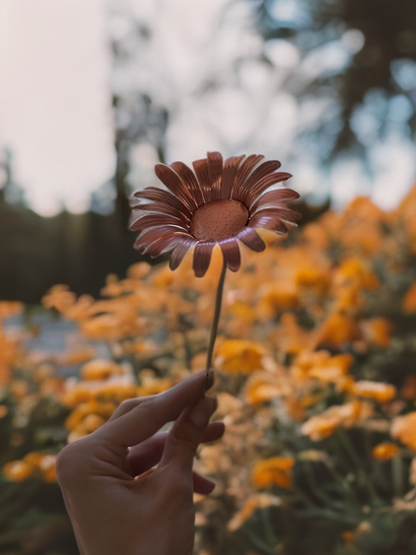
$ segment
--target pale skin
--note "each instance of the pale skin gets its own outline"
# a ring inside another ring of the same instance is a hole
[[[81,555],[192,555],[195,535],[193,492],[209,495],[216,484],[193,471],[193,461],[200,444],[221,439],[225,429],[222,422],[208,423],[216,408],[215,400],[203,394],[206,373],[202,372],[188,378],[163,394],[123,402],[109,421],[94,433],[64,448],[58,457],[57,466],[58,478],[80,551]],[[175,422],[168,433],[156,434],[167,422]],[[214,379],[212,371],[208,383],[208,388],[212,387]]]

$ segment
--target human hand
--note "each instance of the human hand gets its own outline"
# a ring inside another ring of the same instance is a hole
[[[192,555],[195,531],[193,492],[208,494],[215,488],[215,483],[193,472],[193,460],[200,443],[219,439],[224,433],[224,423],[218,422],[209,424],[209,420],[216,408],[216,400],[202,395],[205,378],[205,371],[186,379],[163,394],[129,400],[122,403],[108,422],[92,434],[65,447],[58,456],[57,465],[58,478],[80,551],[82,555]],[[155,435],[165,424],[175,420],[169,433]],[[212,387],[214,378],[211,370],[207,388]]]

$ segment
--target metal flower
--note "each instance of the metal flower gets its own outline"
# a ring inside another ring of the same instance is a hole
[[[225,263],[230,270],[237,271],[241,263],[239,241],[258,253],[265,249],[265,245],[255,228],[267,229],[283,235],[295,224],[300,214],[288,208],[287,203],[298,198],[299,194],[289,188],[276,188],[269,190],[272,186],[291,177],[289,173],[277,172],[281,164],[277,160],[261,162],[265,156],[259,155],[229,157],[225,162],[219,152],[209,152],[206,158],[193,162],[193,171],[182,162],[175,162],[169,165],[159,164],[155,165],[155,173],[168,190],[152,187],[137,191],[132,195],[133,221],[129,229],[141,232],[134,246],[141,253],[156,257],[171,250],[170,269],[176,269],[189,249],[193,248],[193,269],[197,277],[204,276],[209,266],[213,248],[217,242],[221,247]]]

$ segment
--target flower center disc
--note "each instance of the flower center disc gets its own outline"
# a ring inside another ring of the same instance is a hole
[[[194,213],[190,222],[191,231],[196,239],[207,241],[219,241],[236,235],[246,224],[249,218],[249,212],[242,202],[234,200],[226,199],[224,200],[216,200],[200,206]]]

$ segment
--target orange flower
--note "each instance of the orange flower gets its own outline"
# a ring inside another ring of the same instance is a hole
[[[338,383],[342,378],[348,374],[349,369],[355,359],[349,354],[341,354],[329,358],[321,363],[309,369],[309,376],[318,379],[323,382],[334,383]]]
[[[279,327],[271,332],[270,338],[278,347],[281,352],[292,354],[298,354],[302,352],[309,343],[309,334],[299,326],[295,314],[288,312],[282,314]]]
[[[317,403],[321,398],[319,395],[311,394],[304,394],[296,393],[286,397],[286,409],[291,418],[297,422],[301,422],[305,417],[306,409],[311,406]]]
[[[314,334],[315,345],[328,345],[336,347],[339,347],[352,342],[360,337],[360,333],[358,325],[354,319],[342,314],[335,313],[328,316],[324,322],[318,327]]]
[[[123,373],[122,367],[120,365],[108,360],[102,359],[97,359],[89,362],[82,367],[81,371],[81,375],[84,380],[104,380],[114,375],[119,375]]]
[[[56,460],[58,458],[54,455],[44,455],[39,464],[39,469],[41,470],[43,479],[47,482],[57,482],[56,464]]]
[[[245,502],[243,506],[233,517],[228,523],[227,528],[229,532],[233,532],[239,529],[252,515],[257,508],[266,508],[270,506],[278,506],[281,504],[281,500],[277,497],[266,493],[258,493],[260,494],[251,495]]]
[[[338,419],[334,417],[324,416],[320,415],[311,418],[304,423],[302,427],[302,433],[309,436],[313,441],[318,441],[324,438],[331,436],[336,430],[339,427],[340,423]]]
[[[416,412],[411,412],[405,415],[397,417],[393,419],[391,427],[391,433],[392,437],[398,439],[412,450],[416,451]]]
[[[360,258],[351,258],[343,261],[335,272],[334,283],[338,286],[355,285],[362,289],[376,289],[379,285],[379,280],[369,267],[368,262]]]
[[[265,349],[261,344],[246,340],[225,340],[220,345],[217,351],[217,364],[222,371],[229,373],[249,373],[263,368],[262,361],[263,357],[266,353]]]
[[[56,357],[57,364],[66,365],[75,365],[83,363],[95,357],[95,352],[93,348],[89,346],[82,346],[74,350],[67,353],[64,353]]]
[[[279,311],[297,307],[299,304],[299,289],[296,283],[282,280],[261,286],[259,291],[260,303],[258,309],[258,313],[261,318],[273,318]]]
[[[11,481],[18,482],[23,481],[27,479],[32,476],[33,470],[32,466],[27,463],[23,461],[11,461],[13,462],[6,463],[3,467],[3,472],[6,478]]]
[[[389,460],[395,457],[399,451],[397,444],[389,443],[385,442],[387,443],[382,443],[376,446],[372,451],[372,455],[375,459],[384,461]]]
[[[292,377],[297,380],[304,381],[310,378],[315,378],[325,383],[340,383],[348,373],[349,369],[355,359],[349,354],[343,354],[331,356],[329,352],[325,350],[321,350],[313,352],[304,349],[295,360],[290,370]]]
[[[416,283],[411,286],[411,287],[404,298],[403,303],[403,310],[407,313],[411,313],[416,312]]]
[[[175,384],[175,380],[168,378],[152,378],[144,380],[143,379],[143,383],[137,387],[137,391],[136,396],[142,397],[152,395],[156,395],[164,392],[171,388]]]
[[[292,488],[292,469],[295,463],[294,459],[290,457],[274,457],[268,459],[256,462],[252,472],[252,480],[256,488],[260,488],[269,487],[273,485],[277,485],[282,488]]]
[[[83,422],[87,416],[92,415],[103,417],[105,421],[109,419],[112,415],[115,409],[115,405],[112,403],[101,403],[93,401],[89,402],[80,404],[75,408],[65,421],[65,425],[68,430],[73,430],[79,426]]]
[[[255,372],[247,381],[245,386],[244,395],[245,400],[248,404],[256,406],[272,399],[289,393],[291,390],[290,386],[283,380],[269,373],[263,372]]]
[[[370,344],[376,345],[384,348],[388,347],[390,343],[390,337],[391,323],[385,318],[375,318],[361,322],[361,326],[363,337],[366,341]]]
[[[355,536],[354,532],[350,531],[347,531],[342,533],[342,537],[346,543],[351,545],[354,544],[355,540]]]
[[[359,396],[363,397],[372,398],[380,403],[384,403],[392,400],[396,395],[396,389],[393,385],[385,383],[364,380],[353,383],[352,388],[352,393]]]
[[[302,429],[302,433],[309,436],[314,441],[318,441],[333,434],[338,427],[342,426],[347,428],[352,427],[368,419],[373,414],[373,409],[370,404],[356,400],[342,405],[332,406],[320,414],[312,417],[303,424]]]

